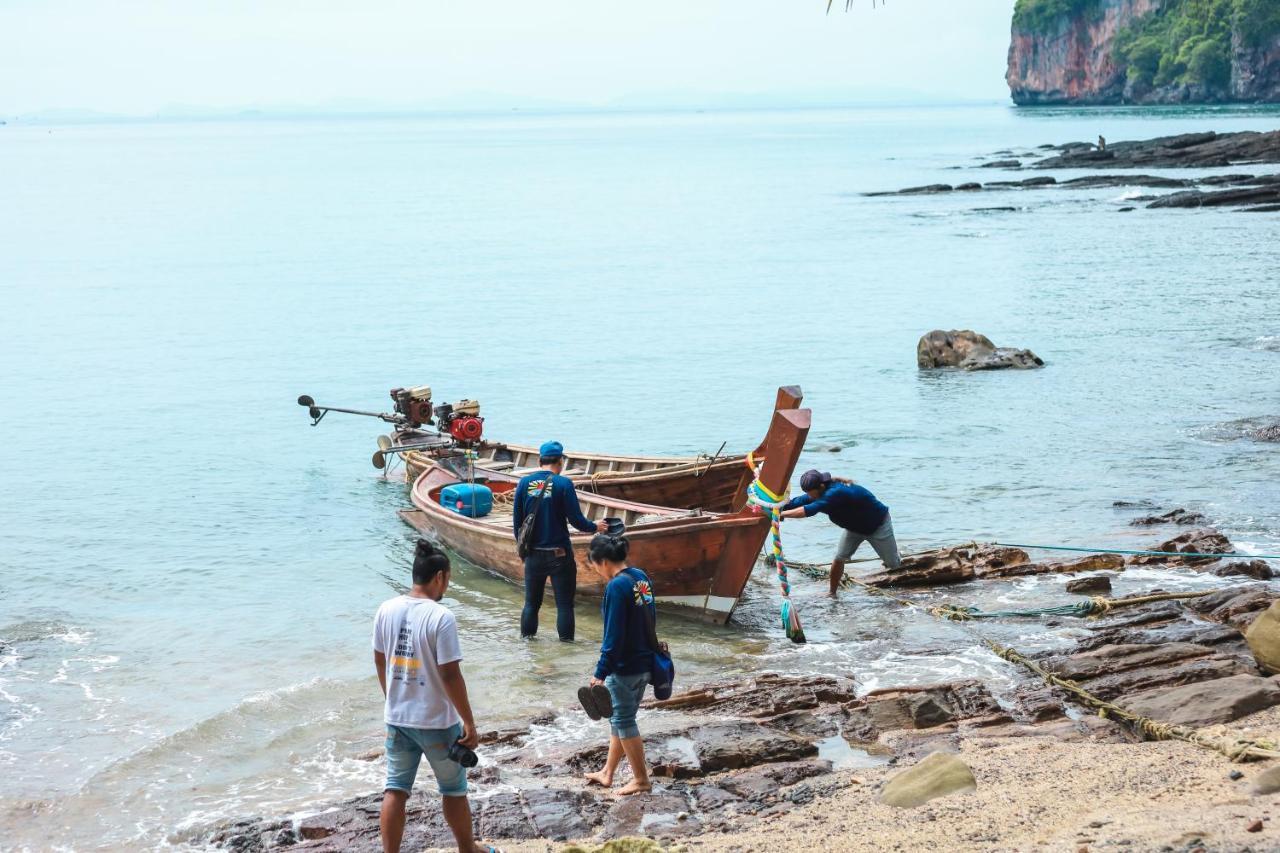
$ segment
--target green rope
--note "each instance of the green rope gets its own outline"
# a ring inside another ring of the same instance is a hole
[[[1247,554],[1243,553],[1221,553],[1217,554],[1115,549],[1022,544],[998,542],[992,542],[996,546],[1035,550],[1064,551],[1090,553],[1108,553],[1128,555],[1169,557],[1176,558],[1196,558],[1219,559],[1237,558],[1244,559],[1280,560],[1280,555]]]

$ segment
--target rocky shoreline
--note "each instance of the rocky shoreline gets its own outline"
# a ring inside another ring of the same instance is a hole
[[[1105,148],[1080,142],[1043,146],[1036,152],[1000,151],[978,166],[1007,170],[1038,169],[1072,169],[1209,168],[1280,163],[1280,130],[1267,133],[1246,132],[1222,134],[1208,132],[1108,144]],[[1061,179],[1046,175],[1017,180],[922,185],[898,190],[863,193],[869,197],[929,195],[1018,190],[1083,190],[1130,187],[1176,190],[1168,194],[1139,196],[1130,200],[1152,209],[1171,208],[1234,207],[1250,212],[1274,212],[1280,210],[1280,174],[1230,174],[1183,178],[1142,174],[1094,174]]]
[[[547,714],[522,726],[485,732],[473,806],[480,835],[510,850],[557,850],[570,841],[587,839],[588,849],[609,839],[639,836],[698,849],[793,849],[780,827],[805,838],[822,825],[842,834],[841,849],[925,849],[922,840],[908,841],[898,825],[919,812],[936,815],[968,810],[965,800],[1001,794],[1023,810],[1064,810],[1064,802],[1031,803],[1008,779],[1037,776],[1050,757],[1100,781],[1140,762],[1159,764],[1162,755],[1217,777],[1224,803],[1245,814],[1231,830],[1242,838],[1269,839],[1270,790],[1250,794],[1226,757],[1182,743],[1142,743],[1139,734],[1117,722],[1097,716],[1033,676],[998,696],[976,679],[860,692],[853,674],[794,676],[766,673],[750,678],[705,684],[661,702],[649,701],[643,719],[655,792],[619,800],[580,784],[581,773],[603,761],[603,738],[544,738],[538,734],[583,716],[578,708]],[[1036,654],[1038,665],[1107,701],[1171,724],[1217,728],[1259,712],[1268,737],[1280,738],[1280,682],[1260,669],[1241,633],[1278,598],[1269,583],[1237,583],[1208,596],[1112,610],[1101,618],[1071,621],[1087,631],[1071,647]],[[1047,572],[1071,572],[1093,581],[1130,566],[1183,565],[1214,572],[1239,561],[1178,557],[1178,553],[1228,553],[1234,546],[1216,530],[1196,528],[1162,544],[1169,557],[1090,555],[1076,560],[1036,563],[1019,550],[974,544],[909,558],[901,576],[873,576],[869,581],[883,587],[920,588]],[[207,829],[195,842],[235,851],[378,849],[378,794],[372,793],[300,819],[255,818]],[[412,799],[405,849],[450,845],[436,796],[428,792]],[[975,827],[964,821],[963,843],[987,847],[1018,847],[1028,827],[1023,825]],[[1162,820],[1149,831],[1191,834],[1172,849],[1248,849],[1209,842],[1220,829],[1198,829],[1194,811],[1182,816],[1186,830]],[[1139,804],[1166,790],[1166,778],[1129,781],[1124,791],[1107,790],[1104,805]],[[855,804],[860,813],[914,815],[877,826],[835,828],[836,803]],[[1105,823],[1071,828],[1064,849],[1108,841],[1116,832]],[[1178,511],[1137,521],[1165,524],[1199,520]],[[1095,755],[1093,767],[1074,761],[1081,749]]]

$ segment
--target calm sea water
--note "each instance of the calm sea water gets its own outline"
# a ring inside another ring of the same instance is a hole
[[[197,827],[233,815],[292,812],[378,788],[381,765],[356,758],[378,744],[379,698],[367,641],[373,611],[406,577],[412,537],[396,516],[404,486],[379,479],[368,460],[381,424],[335,416],[313,430],[293,399],[304,391],[331,403],[380,409],[390,386],[431,383],[440,399],[480,398],[491,436],[620,452],[684,453],[750,446],[761,436],[776,385],[801,383],[815,415],[810,451],[802,462],[858,478],[890,504],[904,549],[978,538],[1121,546],[1151,542],[1112,501],[1145,500],[1200,509],[1245,549],[1280,548],[1280,450],[1234,438],[1233,420],[1280,415],[1280,306],[1275,278],[1280,217],[1223,211],[1120,211],[1124,189],[869,199],[862,191],[1005,177],[976,167],[982,154],[1105,135],[1112,140],[1198,130],[1274,129],[1280,113],[1244,110],[1018,111],[998,106],[794,112],[574,115],[0,127],[0,352],[5,368],[0,464],[0,847],[147,847],[182,843]],[[667,620],[687,682],[757,669],[854,673],[867,687],[975,674],[1005,684],[1015,676],[964,634],[851,595],[831,605],[815,581],[796,583],[810,645],[793,647],[776,627],[776,590],[760,570],[733,625],[718,630]],[[593,602],[579,605],[580,644],[517,642],[518,590],[463,566],[449,596],[462,622],[473,701],[486,724],[566,705],[592,662],[600,622]],[[1034,373],[920,374],[913,363],[916,338],[932,328],[974,327],[1002,344],[1032,347],[1049,365]],[[1058,578],[958,592],[974,604],[1064,600]],[[824,559],[836,531],[815,521],[785,527],[795,558]],[[1028,648],[1062,641],[1072,629],[1023,624],[990,628]],[[1191,575],[1149,571],[1126,574],[1120,591],[1207,583]]]

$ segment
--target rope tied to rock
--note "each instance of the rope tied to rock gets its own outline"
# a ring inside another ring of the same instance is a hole
[[[1280,744],[1261,739],[1250,739],[1232,735],[1214,736],[1189,727],[1156,720],[1097,697],[1072,680],[1061,677],[1045,669],[1016,650],[1003,646],[988,638],[979,636],[979,640],[1000,658],[1028,669],[1050,684],[1074,695],[1080,704],[1097,709],[1102,717],[1113,717],[1128,724],[1148,738],[1156,740],[1178,740],[1219,752],[1234,762],[1252,758],[1280,758]],[[1118,599],[1092,598],[1073,607],[1085,606],[1099,615],[1116,608],[1162,601],[1207,596],[1220,590],[1209,590],[1190,593],[1162,593]],[[922,608],[933,617],[966,623],[983,613],[974,609],[948,605]],[[855,578],[850,581],[873,594],[916,609],[919,604],[887,592]]]
[[[770,520],[770,556],[776,570],[782,597],[781,610],[781,623],[787,638],[798,644],[806,642],[797,607],[792,602],[787,566],[783,553],[781,534],[781,510],[786,501],[785,495],[777,495],[760,481],[760,468],[754,464],[754,453],[747,453],[746,463],[756,476],[747,489],[747,502],[768,513]]]
[[[1228,735],[1214,736],[1186,726],[1163,722],[1129,710],[1093,695],[1073,680],[1063,678],[1047,670],[1015,650],[1001,645],[987,638],[982,638],[982,642],[997,655],[1006,661],[1020,665],[1038,675],[1045,681],[1074,695],[1081,704],[1097,709],[1102,717],[1113,717],[1127,723],[1148,738],[1155,740],[1177,740],[1217,751],[1235,762],[1251,758],[1280,758],[1280,745],[1263,739],[1252,739]]]

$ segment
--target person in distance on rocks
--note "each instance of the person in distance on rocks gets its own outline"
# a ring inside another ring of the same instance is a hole
[[[830,596],[836,597],[846,564],[864,541],[869,541],[887,570],[899,569],[901,561],[888,508],[867,489],[847,479],[834,477],[829,473],[811,469],[801,476],[800,485],[805,494],[786,502],[780,514],[782,518],[809,517],[822,512],[844,531],[830,570]]]

